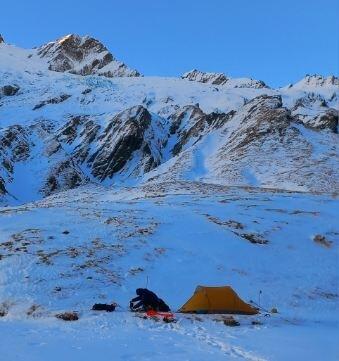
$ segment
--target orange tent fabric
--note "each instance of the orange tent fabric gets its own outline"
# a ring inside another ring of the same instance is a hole
[[[250,315],[257,314],[258,310],[245,302],[244,302],[230,286],[216,287],[212,287],[198,286],[193,295],[179,310],[179,312],[186,313],[202,313],[221,314],[225,313],[232,314],[245,314]]]

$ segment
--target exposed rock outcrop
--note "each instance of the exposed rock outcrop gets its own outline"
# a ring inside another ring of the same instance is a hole
[[[16,95],[20,88],[19,86],[15,85],[6,85],[0,88],[0,95],[3,94],[5,96],[12,96]]]
[[[338,124],[338,112],[336,109],[328,107],[328,103],[335,101],[336,95],[326,98],[324,95],[316,94],[313,92],[309,92],[304,96],[300,98],[296,99],[295,103],[291,110],[293,115],[302,123],[306,126],[317,130],[321,130],[326,129],[330,130],[335,133],[337,132]],[[320,79],[316,78],[324,85],[325,78]],[[308,112],[309,109],[316,109],[317,111]]]
[[[68,94],[61,94],[60,96],[47,99],[47,100],[42,101],[36,105],[34,106],[33,110],[36,110],[41,108],[45,106],[45,105],[52,104],[58,104],[63,102],[72,96]]]
[[[229,150],[238,151],[254,142],[261,142],[261,138],[267,135],[270,136],[275,134],[279,137],[283,135],[287,127],[290,125],[292,118],[288,109],[282,107],[282,100],[280,96],[268,96],[264,95],[253,99],[243,107],[242,111],[238,113],[239,125],[230,135],[226,146]]]
[[[30,150],[30,144],[27,135],[26,130],[22,126],[16,125],[6,128],[0,132],[0,155],[3,159],[2,162],[5,169],[9,169],[10,167],[9,163],[14,162],[26,160],[28,158]],[[4,160],[7,165],[4,164]]]
[[[21,162],[26,160],[29,158],[31,145],[25,129],[22,126],[16,125],[4,129],[0,129],[0,194],[5,195],[7,192],[6,186],[7,182],[11,182],[13,179],[13,174],[14,166],[17,162]]]
[[[141,150],[150,157],[149,161],[154,164],[155,160],[152,156],[152,153],[148,145],[144,140],[146,130],[150,127],[152,116],[143,106],[136,106],[117,115],[112,119],[107,127],[103,132],[98,139],[100,146],[88,160],[91,165],[93,175],[102,180],[108,177],[111,177],[122,169],[130,159],[134,151]]]
[[[319,94],[316,94],[312,92],[305,94],[304,96],[297,99],[295,101],[294,105],[291,110],[295,112],[299,111],[303,108],[312,107],[312,106],[323,107],[327,107],[327,102],[324,96]]]
[[[335,133],[339,132],[338,131],[338,111],[335,109],[331,108],[319,114],[318,114],[314,117],[306,117],[302,120],[303,124],[307,126],[308,127],[319,130],[327,129]]]
[[[87,116],[75,116],[70,119],[58,132],[56,137],[58,145],[63,144],[67,144],[73,147],[73,151],[72,156],[78,163],[83,164],[88,157],[92,148],[92,144],[94,144],[101,128],[99,124],[98,124]],[[72,144],[75,143],[76,145]]]
[[[204,136],[207,131],[223,126],[234,114],[234,111],[227,114],[223,113],[217,113],[213,112],[209,114],[203,112],[198,105],[188,105],[179,109],[169,117],[170,124],[170,134],[176,134],[177,140],[172,150],[173,155],[177,155],[184,149],[186,144],[193,145]]]
[[[76,163],[75,165],[72,161],[68,159],[60,162],[50,169],[49,174],[46,179],[43,186],[42,185],[42,190],[45,196],[50,195],[58,191],[72,189],[84,184],[88,181],[83,175],[77,168]]]
[[[2,178],[1,176],[0,179],[0,195],[5,195],[7,192],[5,187],[5,183],[3,179]]]

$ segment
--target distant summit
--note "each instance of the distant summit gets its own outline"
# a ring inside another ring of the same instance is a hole
[[[262,88],[269,88],[263,81],[250,78],[230,78],[226,76],[226,75],[222,73],[204,72],[195,69],[185,73],[181,77],[182,79],[215,85],[223,85],[233,88],[253,88],[257,89]]]
[[[4,43],[5,41],[2,35],[0,33],[0,43]]]

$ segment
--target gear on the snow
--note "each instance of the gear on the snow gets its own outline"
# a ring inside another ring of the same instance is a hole
[[[101,311],[111,312],[115,311],[115,309],[117,305],[116,303],[108,304],[102,304],[98,303],[93,305],[92,310]]]

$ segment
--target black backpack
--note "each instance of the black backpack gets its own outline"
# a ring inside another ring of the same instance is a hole
[[[104,311],[111,312],[115,311],[116,305],[117,304],[102,304],[98,303],[93,305],[92,310],[100,311]]]

